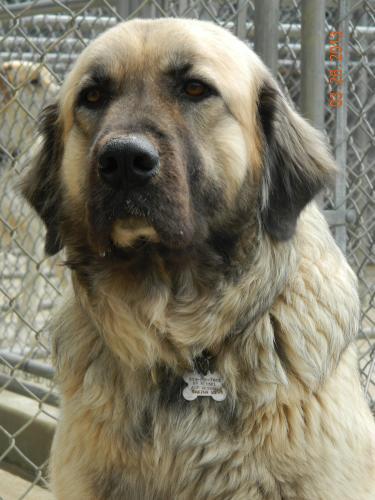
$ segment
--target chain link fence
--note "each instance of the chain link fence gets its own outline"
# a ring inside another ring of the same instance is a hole
[[[263,18],[256,15],[262,2],[242,0],[131,0],[127,1],[87,0],[53,1],[35,0],[17,3],[0,1],[0,315],[0,467],[22,475],[29,480],[12,492],[3,492],[0,474],[0,499],[45,498],[40,487],[46,486],[46,460],[59,400],[53,385],[53,369],[50,362],[48,322],[68,279],[59,257],[46,259],[44,255],[44,230],[41,223],[18,194],[17,182],[30,160],[37,138],[34,133],[40,108],[55,95],[61,82],[82,49],[100,33],[125,18],[177,16],[210,20],[229,29],[256,49],[257,38],[270,22],[276,58],[275,63],[268,61],[288,97],[304,109],[301,87],[303,42],[303,0],[268,0],[269,8]],[[374,129],[375,125],[375,4],[373,0],[327,0],[323,14],[325,63],[323,67],[325,103],[313,102],[316,108],[320,106],[326,131],[342,170],[334,192],[326,194],[322,202],[336,239],[356,272],[359,280],[362,311],[358,341],[360,370],[365,393],[371,407],[375,410],[375,259],[374,255],[375,229],[374,207],[375,165]],[[331,87],[329,81],[329,31],[343,31],[345,82],[344,87],[346,94],[343,108],[328,107],[327,97]],[[278,22],[272,24],[270,15],[277,15]],[[324,9],[324,3],[320,0],[314,5]],[[40,429],[40,437],[36,436],[36,429]]]

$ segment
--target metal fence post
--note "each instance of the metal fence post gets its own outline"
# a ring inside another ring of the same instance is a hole
[[[324,84],[325,70],[325,0],[317,0],[313,2],[310,0],[302,0],[301,46],[301,100],[300,104],[302,113],[317,129],[324,130],[325,88]],[[318,205],[323,208],[324,197],[321,192],[316,198]]]
[[[302,0],[301,55],[301,110],[303,115],[316,127],[322,131],[324,127],[324,115],[325,97],[324,92],[325,60],[325,0]]]
[[[180,17],[184,17],[187,15],[185,14],[189,6],[189,1],[187,0],[180,0],[177,4],[177,8],[178,16]]]
[[[116,0],[116,9],[119,14],[123,19],[127,19],[137,8],[141,6],[143,2],[140,0]],[[143,6],[143,7],[139,12],[136,17],[140,17],[144,18],[155,17],[155,5],[151,2],[149,2]]]
[[[119,15],[125,20],[131,13],[134,9],[134,4],[133,6],[134,1],[132,0],[122,1],[124,0],[117,0],[116,5],[116,9]]]
[[[246,38],[247,30],[246,26],[247,14],[247,7],[248,5],[247,0],[238,0],[237,3],[237,13],[236,30],[236,34],[240,39],[245,40]]]
[[[256,0],[255,5],[255,51],[262,59],[272,71],[273,75],[277,75],[278,57],[278,35],[279,13],[280,4],[279,0]]]
[[[362,107],[366,107],[365,106],[368,100],[368,88],[369,82],[368,73],[365,66],[361,64],[361,65],[355,86],[358,92],[356,92]],[[363,125],[357,128],[359,129],[354,134],[356,142],[361,150],[365,152],[368,141],[368,135]],[[366,54],[369,47],[367,36],[363,33],[360,39],[360,44],[362,48],[364,54]],[[370,25],[369,20],[369,16],[365,11],[361,18],[362,20],[361,25],[366,29]],[[368,158],[366,154],[363,159],[364,164],[362,167],[365,172],[366,169]],[[344,41],[347,43],[347,40]]]
[[[346,252],[346,242],[347,238],[346,221],[346,179],[347,141],[346,124],[347,126],[347,108],[348,104],[347,100],[348,90],[347,82],[349,63],[349,52],[348,48],[349,44],[349,0],[339,0],[339,16],[337,30],[343,32],[342,55],[342,61],[343,83],[340,90],[343,94],[343,106],[336,108],[335,150],[336,160],[340,168],[339,175],[337,176],[335,190],[335,201],[336,209],[343,213],[342,224],[337,226],[335,233],[336,242],[344,253]]]

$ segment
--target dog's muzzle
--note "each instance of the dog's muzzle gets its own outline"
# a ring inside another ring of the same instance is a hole
[[[110,139],[101,149],[98,155],[98,172],[101,179],[105,184],[115,189],[128,189],[146,184],[150,179],[156,175],[159,169],[159,155],[154,146],[145,138],[132,135],[133,136],[118,137]]]

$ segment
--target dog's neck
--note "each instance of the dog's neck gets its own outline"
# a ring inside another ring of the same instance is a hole
[[[297,258],[293,245],[281,245],[275,254],[271,240],[266,239],[261,243],[247,240],[237,251],[243,258],[233,258],[227,263],[208,248],[195,250],[177,255],[173,252],[168,254],[147,249],[130,263],[111,255],[96,262],[87,274],[92,277],[89,285],[80,269],[73,273],[73,282],[84,309],[90,312],[109,345],[116,345],[115,353],[133,367],[151,366],[160,362],[173,365],[179,364],[188,365],[205,350],[215,353],[219,352],[223,343],[240,334],[246,328],[250,328],[272,305],[276,297],[284,287],[289,273],[296,268]],[[111,327],[106,328],[101,320],[108,317]],[[133,339],[139,348],[143,343],[143,349],[131,350]],[[283,261],[282,265],[276,261],[281,257]]]
[[[285,243],[274,244],[268,238],[262,238],[249,268],[234,281],[223,275],[207,287],[207,276],[197,276],[194,266],[186,266],[181,273],[172,279],[162,259],[155,254],[144,265],[144,275],[131,271],[124,272],[116,265],[109,271],[108,266],[95,276],[101,285],[89,288],[73,275],[73,280],[80,309],[89,319],[101,340],[124,369],[152,372],[162,365],[179,375],[193,368],[195,358],[207,350],[214,358],[215,369],[223,375],[232,394],[238,393],[238,375],[251,381],[251,387],[259,387],[252,395],[260,404],[274,395],[278,387],[287,386],[291,377],[298,379],[301,385],[314,390],[337,364],[343,350],[355,332],[358,310],[355,300],[355,280],[327,230],[316,231],[315,215],[310,219],[307,214],[300,223],[306,226],[301,237],[297,234],[295,240]],[[332,266],[346,274],[332,276]]]

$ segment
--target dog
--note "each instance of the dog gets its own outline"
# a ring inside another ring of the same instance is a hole
[[[44,67],[39,64],[25,61],[12,60],[3,63],[0,68],[0,83],[1,107],[0,115],[2,117],[0,129],[0,144],[9,154],[13,154],[19,149],[30,145],[36,126],[35,120],[42,106],[57,94],[58,87],[49,71]]]
[[[357,333],[359,310],[356,278],[337,246],[312,198],[333,178],[336,167],[322,136],[291,108],[265,65],[247,46],[224,29],[204,21],[165,19],[161,20],[135,20],[117,25],[97,38],[83,51],[63,84],[56,103],[44,109],[41,130],[44,142],[31,170],[24,179],[23,194],[46,224],[46,254],[53,255],[63,249],[72,277],[72,291],[54,321],[54,353],[63,408],[51,452],[51,486],[58,500],[180,499],[313,500],[369,500],[374,497],[374,424],[360,386],[353,340]]]

